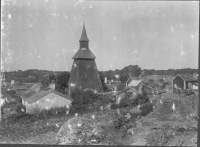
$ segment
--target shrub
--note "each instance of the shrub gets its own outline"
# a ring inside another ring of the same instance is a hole
[[[144,104],[140,107],[141,113],[142,116],[146,116],[148,114],[153,111],[153,105],[149,102],[148,102]]]
[[[84,93],[83,91],[82,97],[83,103],[81,104],[90,104],[97,100],[98,97],[97,96],[94,92],[93,94],[93,91],[85,91]]]
[[[111,109],[115,109],[119,108],[119,105],[117,104],[111,104]]]
[[[138,94],[136,98],[136,102],[139,106],[139,103],[141,105],[147,102],[149,102],[149,99],[146,95]]]
[[[133,107],[136,107],[138,104],[138,100],[136,99],[130,99],[129,101],[129,105]]]
[[[58,116],[62,116],[66,114],[66,111],[70,110],[69,109],[65,107],[54,107],[56,108],[52,108],[48,110],[42,110],[38,116],[40,118],[48,118],[53,116],[54,117],[55,116],[60,117]]]
[[[95,105],[97,105],[99,99],[100,100],[102,98],[101,96],[96,94],[92,91],[88,90],[89,91],[82,91],[78,89],[73,92],[72,93],[72,100],[73,98],[72,106],[70,110],[71,115],[72,114],[76,113],[80,113],[82,114],[95,109]]]
[[[128,99],[124,98],[120,101],[119,106],[119,108],[124,108],[129,106],[129,102]]]

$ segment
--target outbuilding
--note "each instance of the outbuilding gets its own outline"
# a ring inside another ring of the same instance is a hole
[[[198,79],[193,76],[194,75],[188,74],[178,74],[173,78],[172,83],[172,84],[174,91],[174,92],[178,90],[180,91],[190,89],[194,90],[198,89]]]
[[[35,113],[36,111],[40,111],[45,109],[48,110],[52,108],[63,107],[69,107],[71,105],[72,101],[69,96],[63,94],[52,89],[48,90],[41,90],[37,92],[38,91],[31,91],[27,93],[22,96],[21,95],[23,105],[26,107],[26,113]]]

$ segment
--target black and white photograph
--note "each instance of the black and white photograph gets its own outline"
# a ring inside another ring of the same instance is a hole
[[[0,116],[0,145],[13,144],[56,145],[92,145],[137,146],[198,146],[199,94],[199,1],[154,1],[92,0],[1,0],[1,65]]]

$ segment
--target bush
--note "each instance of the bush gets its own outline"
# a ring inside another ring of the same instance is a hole
[[[62,116],[66,114],[66,111],[70,110],[69,109],[65,107],[54,107],[56,108],[52,108],[48,110],[43,110],[39,113],[38,117],[41,118],[48,118],[53,116],[53,117],[57,116],[58,117]]]
[[[111,104],[111,109],[115,109],[119,108],[119,105],[117,104]]]
[[[127,98],[123,98],[120,102],[119,104],[119,108],[124,108],[129,106],[129,100]]]
[[[93,94],[93,91],[87,91],[83,92],[82,98],[83,102],[82,104],[91,104],[96,101],[98,97],[97,96],[94,92]]]
[[[149,102],[148,102],[144,104],[140,107],[141,113],[141,115],[144,116],[148,115],[149,113],[153,111],[153,105]]]
[[[147,102],[149,102],[149,98],[145,95],[143,95],[139,94],[136,98],[138,100],[138,104],[142,105],[143,104]]]
[[[95,105],[99,99],[100,100],[102,97],[99,95],[98,95],[92,91],[88,90],[89,91],[82,91],[78,89],[77,89],[73,92],[72,93],[72,100],[73,98],[72,106],[70,110],[70,112],[71,114],[78,113],[82,114],[95,109]]]

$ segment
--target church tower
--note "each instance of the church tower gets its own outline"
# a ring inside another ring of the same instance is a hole
[[[80,43],[80,47],[76,54],[73,57],[74,61],[72,67],[69,80],[69,88],[70,94],[74,89],[78,88],[82,90],[91,89],[95,92],[103,92],[102,84],[100,78],[98,70],[95,62],[96,56],[90,51],[89,46],[89,40],[86,33],[85,25],[83,22],[83,28],[81,37],[79,41]]]

